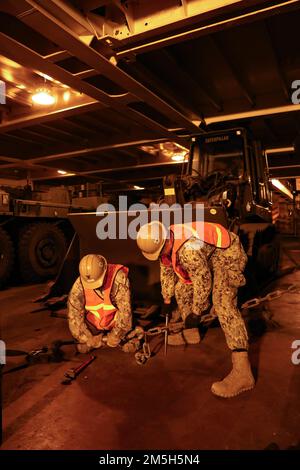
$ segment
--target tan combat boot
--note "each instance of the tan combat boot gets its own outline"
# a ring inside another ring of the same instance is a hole
[[[173,346],[180,346],[185,345],[185,341],[181,332],[169,335],[168,336],[168,345]]]
[[[186,329],[181,332],[173,334],[169,336],[168,337],[168,344],[174,346],[179,346],[187,344],[196,344],[200,343],[201,340],[198,328],[189,328],[191,329]]]
[[[183,336],[187,344],[196,344],[200,343],[201,340],[198,328],[191,328],[183,330]]]
[[[252,373],[248,357],[248,353],[246,352],[232,352],[232,359],[233,367],[231,372],[221,381],[213,383],[211,390],[215,395],[225,398],[233,397],[243,392],[251,389],[254,387],[255,383]]]

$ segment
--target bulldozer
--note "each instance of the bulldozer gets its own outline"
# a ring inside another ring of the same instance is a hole
[[[164,200],[170,203],[178,202],[182,204],[193,201],[204,203],[205,220],[217,222],[239,235],[244,248],[249,257],[249,274],[254,282],[258,283],[271,277],[278,271],[280,259],[280,240],[272,216],[274,206],[270,187],[267,160],[259,142],[250,139],[246,129],[240,128],[235,128],[224,131],[217,131],[207,132],[192,139],[191,148],[185,174],[179,178],[170,176],[164,179]]]

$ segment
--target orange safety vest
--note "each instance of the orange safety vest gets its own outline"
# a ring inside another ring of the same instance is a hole
[[[187,272],[180,265],[178,258],[178,253],[180,249],[186,241],[193,237],[218,248],[226,249],[230,246],[231,242],[229,231],[219,224],[207,222],[191,222],[193,223],[171,225],[169,228],[173,241],[172,252],[168,255],[162,255],[161,262],[166,266],[172,266],[174,271],[184,284],[190,284],[192,283]]]
[[[128,268],[122,265],[109,264],[107,267],[107,271],[103,287],[103,298],[93,289],[84,288],[86,319],[88,323],[89,323],[98,330],[111,330],[114,325],[114,319],[117,308],[112,304],[111,297],[111,292],[116,275],[121,269],[128,276]]]

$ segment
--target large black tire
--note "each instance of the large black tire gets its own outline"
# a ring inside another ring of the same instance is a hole
[[[253,250],[253,257],[255,261],[257,273],[258,278],[264,281],[271,278],[278,273],[280,260],[280,238],[276,231],[274,225],[269,225],[265,230],[256,232],[254,239]]]
[[[11,274],[14,264],[14,248],[13,243],[8,233],[4,229],[0,227],[0,288],[2,288],[8,280]]]
[[[263,244],[259,247],[256,260],[258,268],[259,273],[264,276],[273,276],[277,274],[279,270],[280,256],[280,240],[278,236],[275,236],[273,240],[268,243]]]
[[[62,231],[56,225],[49,223],[34,223],[25,226],[20,235],[19,244],[19,267],[22,278],[26,281],[32,282],[39,281],[55,277],[57,274],[67,249],[66,239]]]
[[[240,235],[241,242],[246,252],[248,252],[248,262],[245,271],[246,285],[239,290],[239,298],[242,303],[253,297],[257,297],[261,295],[261,289],[269,283],[278,273],[279,269],[281,249],[280,248],[280,238],[274,226],[270,225],[263,230],[257,230],[254,222],[252,230],[244,230]],[[253,245],[250,241],[251,237],[253,240]],[[251,252],[249,255],[249,247]]]

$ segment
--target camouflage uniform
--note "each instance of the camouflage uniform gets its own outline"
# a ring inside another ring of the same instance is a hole
[[[230,233],[231,245],[228,249],[215,248],[205,243],[200,242],[194,238],[189,239],[180,249],[178,253],[179,263],[189,275],[193,284],[184,284],[174,272],[172,267],[165,267],[161,262],[161,277],[162,295],[164,299],[169,298],[175,295],[182,319],[185,320],[190,313],[201,315],[209,306],[209,298],[212,288],[212,297],[214,308],[224,332],[228,346],[231,350],[238,349],[248,349],[248,339],[245,325],[237,306],[237,296],[238,288],[246,283],[243,273],[247,260],[247,256],[244,251],[237,235]]]
[[[68,300],[68,320],[70,330],[73,336],[79,343],[84,344],[90,349],[94,348],[98,348],[104,345],[103,338],[104,332],[95,331],[94,335],[85,321],[85,301],[84,290],[79,276],[73,285]],[[129,280],[123,271],[118,271],[114,281],[111,293],[111,299],[112,303],[117,309],[114,319],[114,326],[107,335],[115,338],[120,341],[132,329],[132,321],[131,300]],[[102,297],[101,289],[97,289],[97,293]]]

